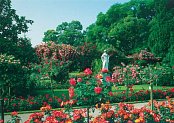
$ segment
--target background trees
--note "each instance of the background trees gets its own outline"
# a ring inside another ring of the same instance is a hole
[[[10,0],[1,0],[0,3],[0,54],[2,57],[0,58],[1,62],[0,61],[1,73],[0,80],[1,84],[0,84],[2,88],[3,86],[6,91],[5,87],[10,87],[12,88],[11,93],[16,94],[18,94],[14,91],[20,88],[21,91],[17,91],[22,93],[20,94],[24,94],[23,91],[27,92],[27,85],[29,88],[28,84],[32,84],[29,82],[29,77],[30,73],[29,68],[29,63],[37,61],[37,58],[34,52],[34,50],[31,46],[31,44],[30,40],[25,37],[25,33],[28,32],[28,24],[32,24],[33,22],[32,20],[28,20],[23,16],[21,16],[17,15],[15,9],[12,9]],[[11,64],[11,60],[19,60],[20,64],[15,64],[17,63]],[[9,62],[7,64],[6,60],[7,61]]]
[[[71,21],[70,23],[66,22],[64,22],[61,24],[57,26],[56,30],[49,30],[43,34],[45,35],[43,39],[44,42],[53,41],[58,44],[69,44],[73,46],[77,46],[83,43],[81,42],[84,42],[84,36],[82,30],[83,28],[80,22],[78,21]]]
[[[173,50],[174,41],[173,37],[174,31],[174,17],[173,19],[174,13],[174,7],[169,6],[170,4],[173,5],[173,2],[169,0],[158,0],[160,1],[154,0],[154,6],[156,14],[155,15],[150,23],[149,22],[150,28],[150,34],[148,40],[148,45],[151,50],[158,56],[162,57],[164,62],[170,63],[173,67],[173,52],[170,51]],[[169,55],[170,53],[170,57]]]
[[[48,30],[45,34],[44,41],[48,41],[51,40],[59,44],[63,43],[72,45],[78,47],[83,43],[81,42],[86,42],[91,43],[96,45],[96,50],[98,55],[92,58],[92,62],[89,63],[96,63],[99,62],[101,53],[104,49],[108,50],[111,56],[113,63],[111,63],[111,66],[114,66],[114,64],[120,63],[122,58],[132,54],[140,53],[141,50],[146,49],[151,52],[157,57],[161,57],[165,63],[170,63],[171,67],[173,64],[173,51],[172,53],[173,47],[173,34],[174,36],[173,29],[173,21],[174,5],[171,0],[131,0],[129,2],[122,4],[117,3],[111,6],[106,13],[100,12],[97,16],[97,20],[92,24],[82,33],[82,26],[79,21],[65,22],[57,26],[56,30]],[[94,64],[92,65],[94,68]]]

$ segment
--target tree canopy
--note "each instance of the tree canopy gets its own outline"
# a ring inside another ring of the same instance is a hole
[[[64,22],[61,24],[57,26],[56,30],[49,30],[44,33],[44,36],[43,41],[46,42],[52,41],[58,44],[69,44],[73,46],[77,46],[83,43],[81,42],[84,42],[84,35],[82,31],[83,28],[80,22],[78,21],[71,21],[70,23],[66,22]]]
[[[29,39],[24,36],[27,31],[28,33],[28,25],[33,23],[33,21],[31,20],[27,20],[24,16],[20,16],[16,14],[16,10],[11,8],[11,0],[1,0],[0,3],[0,53],[5,53],[9,55],[15,55],[13,56],[20,60],[22,64],[28,64],[28,62],[32,62],[34,57],[34,51],[32,47],[31,48],[31,43]]]

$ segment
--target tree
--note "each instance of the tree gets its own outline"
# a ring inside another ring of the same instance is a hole
[[[0,65],[1,69],[0,74],[0,84],[1,86],[10,87],[11,89],[11,93],[12,93],[16,95],[24,95],[26,96],[28,88],[32,83],[30,83],[29,78],[30,74],[29,65],[30,62],[35,62],[37,58],[34,52],[34,50],[31,46],[31,41],[24,36],[21,36],[27,32],[28,32],[28,24],[32,24],[34,22],[31,20],[26,20],[24,16],[20,16],[16,14],[16,10],[11,8],[11,0],[0,0],[0,49],[1,61]],[[12,61],[19,60],[20,64],[15,63],[17,62],[12,63],[11,64],[11,59]],[[4,95],[8,93],[4,90]],[[9,63],[4,62],[6,59]],[[20,91],[17,90],[20,88]],[[1,87],[1,91],[3,91],[2,89]]]
[[[43,41],[46,42],[52,41],[55,42],[57,41],[57,32],[54,30],[47,30],[44,34],[44,36]]]
[[[0,97],[5,96],[11,96],[9,95],[14,94],[12,95],[17,94],[21,95],[25,94],[27,91],[27,87],[29,90],[28,80],[27,80],[29,76],[28,75],[29,73],[27,69],[29,69],[28,68],[21,65],[20,61],[15,59],[15,57],[11,55],[1,54],[0,57],[0,70],[1,68],[0,75],[0,85],[2,88]],[[20,91],[17,90],[20,88]]]
[[[145,19],[141,18],[139,19],[135,17],[129,16],[126,17],[120,21],[111,29],[109,33],[109,37],[114,39],[116,39],[111,41],[112,45],[116,46],[118,43],[119,45],[118,49],[126,54],[128,54],[134,52],[135,52],[136,49],[141,48],[145,46],[148,34],[148,32],[147,21]]]
[[[154,14],[154,10],[153,1],[151,0],[131,0],[130,2],[122,4],[116,4],[112,5],[106,13],[107,14],[101,13],[99,13],[97,17],[97,21],[93,24],[88,27],[86,31],[86,40],[90,42],[96,43],[97,47],[101,47],[97,50],[99,50],[106,48],[102,46],[106,46],[113,47],[116,49],[127,54],[135,52],[140,49],[147,46],[146,41],[148,37],[149,28],[148,25],[149,22],[152,18]]]
[[[32,62],[34,57],[34,51],[32,47],[31,46],[31,41],[24,37],[20,37],[20,35],[25,34],[27,31],[28,33],[28,24],[32,24],[34,22],[31,20],[26,20],[24,16],[19,16],[16,14],[16,10],[11,8],[11,0],[0,0],[0,53],[5,53],[9,55],[13,55],[18,59],[20,59],[21,63],[26,65],[28,62]]]
[[[150,25],[150,34],[148,39],[148,43],[149,47],[152,51],[154,53],[158,56],[164,58],[165,58],[168,52],[171,52],[173,45],[173,40],[174,26],[174,18],[173,20],[174,12],[174,8],[168,8],[168,3],[169,5],[170,0],[156,0],[154,1],[155,5],[156,14],[152,20],[149,25]],[[171,55],[171,60],[173,59]],[[165,59],[164,59],[165,61],[167,60]]]
[[[49,30],[43,34],[46,36],[44,36],[43,41],[48,42],[48,41],[52,41],[58,44],[68,44],[73,46],[77,46],[83,43],[84,41],[84,35],[82,31],[83,28],[80,22],[78,21],[71,21],[70,23],[66,22],[64,22],[61,24],[57,26],[56,30]]]

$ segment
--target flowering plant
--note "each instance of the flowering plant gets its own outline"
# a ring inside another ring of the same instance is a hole
[[[91,75],[93,74],[92,71],[88,68],[87,67],[84,71],[84,76],[82,78],[80,77],[76,79],[75,78],[71,78],[69,82],[70,82],[71,87],[69,89],[69,94],[70,98],[76,98],[78,106],[79,105],[93,105],[100,102],[106,103],[105,102],[110,100],[112,93],[111,89],[112,85],[111,77],[109,75],[107,70],[102,70],[101,73],[100,73],[94,77],[94,76]],[[74,93],[74,89],[76,90]]]
[[[39,109],[43,112],[45,112],[45,116],[46,115],[50,116],[51,114],[51,106],[49,105],[44,106],[46,107],[42,107]]]
[[[42,118],[44,117],[44,113],[42,112],[37,112],[32,114],[31,114],[28,119],[28,120],[23,123],[42,123]]]
[[[7,121],[7,123],[20,123],[18,122],[22,119],[20,118],[22,117],[18,116],[18,112],[15,111],[11,113],[11,120]]]

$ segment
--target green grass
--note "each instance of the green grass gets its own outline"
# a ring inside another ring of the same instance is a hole
[[[144,90],[149,90],[149,85],[148,84],[145,84],[141,85],[134,85],[133,88],[135,91]],[[161,86],[154,86],[156,85],[153,86],[154,90],[160,89],[158,90],[166,90],[172,88],[174,88],[174,86],[165,86],[167,87]],[[126,90],[126,87],[124,86],[119,86],[117,87],[112,87],[112,89],[114,92],[118,91],[122,91]]]
[[[55,96],[62,97],[62,94],[64,94],[67,98],[69,94],[68,93],[68,89],[54,89],[54,92]],[[149,90],[149,85],[147,84],[143,84],[145,85],[137,85],[133,86],[133,88],[135,91],[144,90]],[[45,89],[47,90],[36,90],[35,93],[37,95],[39,95],[52,94],[52,91],[49,89]],[[126,90],[126,87],[124,86],[120,86],[116,87],[112,87],[112,91],[114,92],[117,92]],[[165,86],[167,87],[159,86],[154,86],[154,90],[160,89],[161,90],[166,90],[172,88],[174,88],[174,86]]]

